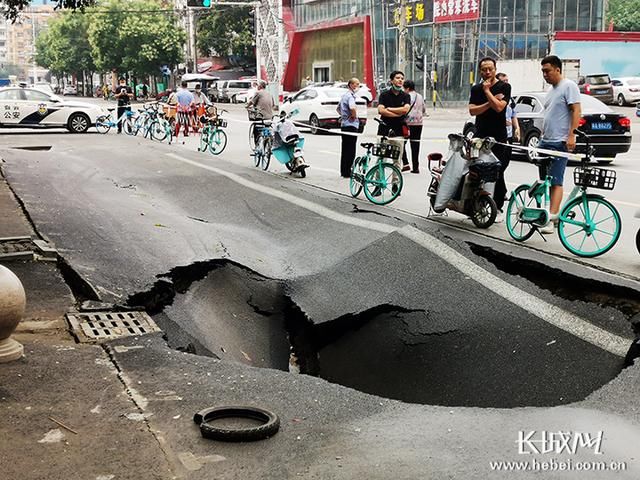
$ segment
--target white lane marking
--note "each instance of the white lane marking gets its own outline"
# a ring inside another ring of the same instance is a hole
[[[245,187],[280,199],[334,221],[383,233],[397,232],[418,245],[435,254],[467,276],[508,301],[537,317],[577,337],[617,356],[624,357],[631,341],[600,328],[561,308],[551,304],[512,285],[487,271],[436,238],[411,226],[406,226],[400,229],[389,225],[341,214],[330,209],[288,193],[250,181],[236,174],[191,160],[172,153],[166,155],[185,163],[217,173]]]
[[[319,150],[320,153],[323,153],[333,155],[338,155],[338,153],[333,151],[323,150]]]

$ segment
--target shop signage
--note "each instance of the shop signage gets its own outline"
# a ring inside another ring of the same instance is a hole
[[[433,17],[435,23],[456,22],[456,21],[475,20],[479,18],[480,14],[480,0],[433,0]]]

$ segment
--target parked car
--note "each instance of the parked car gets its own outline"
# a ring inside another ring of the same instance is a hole
[[[238,100],[237,95],[246,92],[252,88],[252,80],[219,80],[212,85],[212,87],[208,93],[212,101],[219,102],[239,103]]]
[[[629,151],[633,139],[630,131],[631,121],[628,117],[612,111],[611,108],[591,96],[581,94],[581,113],[580,128],[591,137],[591,141],[595,148],[595,156],[601,164],[611,163],[617,154]],[[514,96],[515,108],[521,131],[520,144],[533,148],[537,147],[540,139],[543,125],[545,92],[534,92],[521,94]],[[465,135],[471,131],[475,131],[475,124],[469,120],[465,125],[463,131]],[[576,153],[584,153],[584,144],[577,143]],[[532,152],[527,152],[527,156],[531,160],[533,156]]]
[[[612,104],[614,101],[613,87],[611,84],[611,80],[608,74],[593,74],[583,77],[579,77],[578,86],[581,93],[591,96],[607,104]]]
[[[77,95],[77,90],[76,86],[72,85],[68,85],[64,87],[63,91],[63,95]]]
[[[46,93],[50,95],[54,95],[55,93],[50,83],[44,82],[37,82],[37,83],[33,85],[33,88],[37,89]]]
[[[371,103],[373,99],[373,95],[371,91],[367,85],[362,83],[356,94],[358,96],[365,99],[367,103]],[[348,88],[348,82],[337,82],[333,85],[338,88]]]
[[[235,96],[236,103],[246,103],[254,97],[257,92],[257,88],[253,87],[248,90],[237,94]]]
[[[36,127],[40,128],[47,127],[63,127],[74,133],[84,133],[95,123],[97,116],[109,114],[106,110],[96,105],[72,100],[67,100],[35,88],[9,87],[0,89],[0,127]]]
[[[310,125],[312,135],[318,133],[318,128],[340,128],[339,117],[337,110],[340,99],[345,92],[344,88],[328,87],[320,87],[312,86],[303,89],[294,95],[288,98],[286,102],[282,105],[281,110],[288,113],[295,109],[299,109],[299,113],[291,119]],[[357,112],[360,122],[360,130],[362,132],[366,123],[367,107],[367,103],[365,99],[359,97],[356,101]]]
[[[640,77],[624,77],[617,79],[613,79],[612,82],[614,98],[616,102],[619,106],[623,106],[627,104],[633,104],[640,101]]]

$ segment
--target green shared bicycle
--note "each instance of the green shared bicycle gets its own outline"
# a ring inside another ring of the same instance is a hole
[[[616,208],[602,195],[589,192],[588,188],[613,190],[616,182],[616,171],[588,166],[594,150],[589,143],[588,135],[576,130],[579,136],[586,139],[586,155],[582,158],[581,165],[574,170],[574,180],[575,186],[567,199],[560,208],[557,220],[557,231],[562,245],[573,254],[583,257],[596,257],[609,251],[618,241],[621,231],[621,218]],[[539,180],[532,184],[519,185],[512,193],[506,212],[506,224],[509,235],[516,241],[526,241],[537,231],[552,221],[549,210],[551,178],[547,173],[553,157],[541,157],[534,160],[547,174],[543,180]]]
[[[200,141],[198,151],[204,152],[204,151],[209,150],[212,154],[217,155],[221,154],[224,150],[227,144],[227,135],[223,129],[227,127],[227,121],[217,116],[214,118],[203,122],[204,124],[200,136]],[[225,111],[224,109],[220,113]]]

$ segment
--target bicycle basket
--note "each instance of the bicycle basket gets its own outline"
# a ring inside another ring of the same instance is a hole
[[[384,158],[394,159],[398,159],[400,155],[401,151],[400,147],[395,145],[385,143],[381,143],[373,146],[372,152],[373,156]]]
[[[258,121],[263,120],[264,116],[259,112],[257,110],[253,110],[249,109],[248,112],[248,119],[251,121]]]
[[[217,119],[214,123],[215,126],[221,128],[226,128],[227,126],[227,121],[223,119]]]
[[[593,167],[576,167],[574,171],[574,181],[575,185],[579,186],[610,190],[614,189],[616,181],[616,171]]]
[[[477,163],[469,165],[469,169],[470,175],[474,176],[480,180],[488,183],[495,182],[498,180],[499,173],[500,169],[500,165],[495,163]]]

